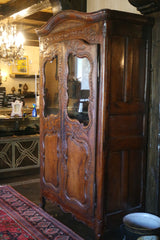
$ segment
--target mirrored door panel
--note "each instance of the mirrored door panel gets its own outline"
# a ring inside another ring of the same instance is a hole
[[[58,114],[59,110],[59,101],[58,82],[58,56],[52,59],[54,60],[48,61],[46,62],[45,67],[45,76],[44,95],[44,103],[45,101],[44,113],[45,117],[51,114],[55,114],[54,115]]]
[[[79,122],[84,124],[84,126],[87,126],[89,122],[88,108],[89,104],[90,88],[89,84],[90,64],[89,60],[86,57],[80,58],[71,54],[70,54],[68,58],[68,77],[67,81],[68,95],[68,104],[67,106],[68,116],[73,119],[77,119]]]

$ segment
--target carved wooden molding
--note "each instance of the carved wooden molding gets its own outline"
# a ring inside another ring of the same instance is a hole
[[[136,7],[138,11],[139,11],[143,14],[147,14],[155,12],[160,11],[160,0],[128,0],[132,5]]]

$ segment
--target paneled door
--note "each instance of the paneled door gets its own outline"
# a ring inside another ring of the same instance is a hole
[[[44,117],[43,120],[43,150],[44,154],[42,167],[43,171],[42,186],[48,189],[54,189],[54,191],[47,191],[46,194],[51,195],[58,203],[60,198],[65,204],[65,209],[72,212],[75,215],[81,215],[80,218],[86,221],[86,216],[91,220],[94,215],[95,189],[95,170],[96,128],[97,97],[98,71],[97,49],[97,45],[90,45],[81,40],[64,41],[62,45],[54,44],[54,53],[51,49],[44,59],[44,75],[43,110]],[[65,69],[63,66],[67,66]]]

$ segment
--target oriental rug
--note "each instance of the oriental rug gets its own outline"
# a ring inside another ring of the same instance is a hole
[[[7,186],[0,186],[0,239],[3,240],[50,240],[48,239],[57,240],[84,240],[75,233],[70,229],[48,214],[42,209],[38,206],[23,196],[11,187],[12,186],[5,185]]]

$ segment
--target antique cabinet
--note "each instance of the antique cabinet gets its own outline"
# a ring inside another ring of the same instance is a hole
[[[100,238],[104,226],[111,227],[121,222],[124,214],[133,211],[140,211],[144,209],[146,160],[149,89],[150,58],[152,21],[148,18],[137,15],[105,9],[94,13],[85,13],[74,11],[63,11],[54,16],[41,28],[37,30],[40,42],[40,121],[41,194],[43,205],[46,198],[58,204],[66,211],[71,212],[75,217],[95,229],[97,239]]]

